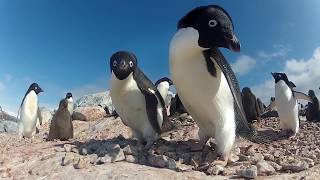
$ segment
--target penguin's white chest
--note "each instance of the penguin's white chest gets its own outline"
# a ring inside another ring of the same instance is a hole
[[[165,82],[163,82],[159,84],[157,88],[163,99],[165,103],[166,107],[168,107],[170,102],[169,103],[169,99],[167,97],[169,89],[169,83]]]
[[[290,129],[297,133],[299,127],[298,106],[297,102],[293,95],[291,90],[286,84],[284,81],[281,80],[275,84],[275,92],[276,104],[280,119],[280,125],[282,129]]]
[[[133,129],[134,132],[139,133],[142,137],[145,130],[152,130],[151,124],[149,123],[148,118],[146,111],[146,104],[144,95],[141,92],[133,78],[132,74],[127,78],[123,80],[118,80],[112,72],[110,93],[116,112],[118,113],[124,123],[125,124]]]
[[[22,130],[21,130],[24,136],[28,137],[32,136],[31,135],[35,130],[38,114],[38,97],[34,91],[31,91],[25,98],[20,111],[20,126]]]
[[[170,69],[173,80],[180,98],[188,111],[195,120],[201,129],[203,129],[208,136],[214,137],[215,128],[222,128],[226,126],[235,128],[234,113],[234,103],[232,94],[226,79],[219,66],[215,63],[216,73],[217,71],[217,77],[211,76],[207,70],[206,63],[203,54],[197,56],[180,58],[173,55],[170,58]]]

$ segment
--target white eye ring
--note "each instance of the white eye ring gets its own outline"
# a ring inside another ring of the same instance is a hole
[[[133,67],[133,62],[131,60],[129,63],[130,68],[131,67]]]
[[[210,27],[215,27],[217,25],[217,21],[213,19],[209,21],[208,24]]]
[[[114,67],[118,66],[117,65],[117,61],[114,61],[113,64]]]

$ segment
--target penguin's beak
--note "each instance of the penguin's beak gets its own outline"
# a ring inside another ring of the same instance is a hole
[[[43,89],[39,87],[38,92],[40,93],[45,91],[41,90]]]
[[[225,37],[227,45],[227,48],[235,52],[240,52],[241,46],[240,42],[236,36],[236,34],[235,36],[233,33],[232,38],[228,37]]]

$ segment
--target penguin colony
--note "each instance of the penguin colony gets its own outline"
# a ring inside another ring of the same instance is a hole
[[[226,165],[236,137],[240,136],[256,143],[266,143],[270,142],[269,138],[261,135],[248,123],[258,119],[267,110],[276,107],[279,113],[280,121],[280,128],[287,133],[288,137],[295,136],[299,129],[300,120],[299,120],[297,99],[303,99],[310,102],[307,118],[313,121],[319,118],[319,103],[312,90],[308,96],[292,89],[297,86],[288,79],[285,73],[272,73],[275,83],[275,98],[268,108],[258,99],[254,95],[249,88],[244,88],[241,93],[238,81],[228,62],[218,48],[226,48],[234,52],[239,52],[241,48],[239,39],[237,38],[231,17],[222,7],[215,5],[196,7],[180,19],[177,24],[177,29],[171,40],[169,50],[169,61],[170,73],[172,80],[166,77],[159,79],[154,85],[139,67],[138,59],[132,52],[124,51],[118,51],[111,56],[109,64],[111,72],[110,87],[110,94],[116,112],[120,117],[124,124],[131,128],[134,136],[148,150],[162,134],[162,126],[170,114],[170,103],[168,99],[168,93],[171,85],[175,85],[177,93],[175,100],[175,109],[182,109],[190,114],[199,127],[199,140],[196,144],[202,149],[210,137],[214,138],[216,143],[215,151],[217,158],[213,163]],[[36,124],[39,116],[38,95],[43,91],[37,83],[32,83],[28,89],[22,101],[19,112],[19,137],[32,138],[36,132]],[[73,98],[71,93],[67,93],[65,97],[60,101],[58,109],[54,115],[51,123],[48,137],[49,141],[55,139],[65,140],[73,138],[72,114],[73,110]]]

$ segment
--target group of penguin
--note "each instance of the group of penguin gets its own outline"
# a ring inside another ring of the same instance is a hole
[[[168,105],[166,98],[170,85],[174,84],[178,95],[183,105],[199,127],[199,140],[196,145],[203,148],[209,138],[215,138],[217,158],[213,163],[226,164],[237,135],[256,143],[269,143],[271,139],[258,133],[247,121],[242,102],[240,88],[236,77],[229,64],[218,48],[222,47],[236,52],[240,52],[240,43],[235,34],[231,17],[222,7],[215,5],[208,5],[195,8],[180,19],[177,25],[177,30],[171,40],[169,50],[169,62],[172,81],[168,78],[160,79],[155,85],[142,71],[138,65],[138,59],[133,53],[126,51],[119,51],[113,54],[110,59],[111,78],[110,83],[110,94],[114,107],[124,124],[132,129],[134,137],[144,144],[145,149],[149,149],[161,135],[164,122],[168,120]],[[290,131],[291,137],[298,132],[299,123],[297,98],[304,94],[294,91],[290,86],[287,76],[283,73],[271,73],[275,80],[275,91],[276,103],[281,121],[281,129]],[[35,123],[30,123],[30,119],[34,118],[37,112],[34,108],[31,112],[30,108],[37,105],[37,95],[43,90],[36,84],[32,84],[29,89],[21,105],[21,125],[19,129],[20,136],[31,137],[35,131]],[[58,112],[65,113],[60,117],[66,117],[68,112],[70,93],[60,103]],[[53,117],[54,129],[64,129],[60,127],[62,122],[55,123],[59,118]],[[59,130],[55,130],[51,138],[53,139],[59,136]],[[64,122],[63,126],[70,126],[70,122]]]

